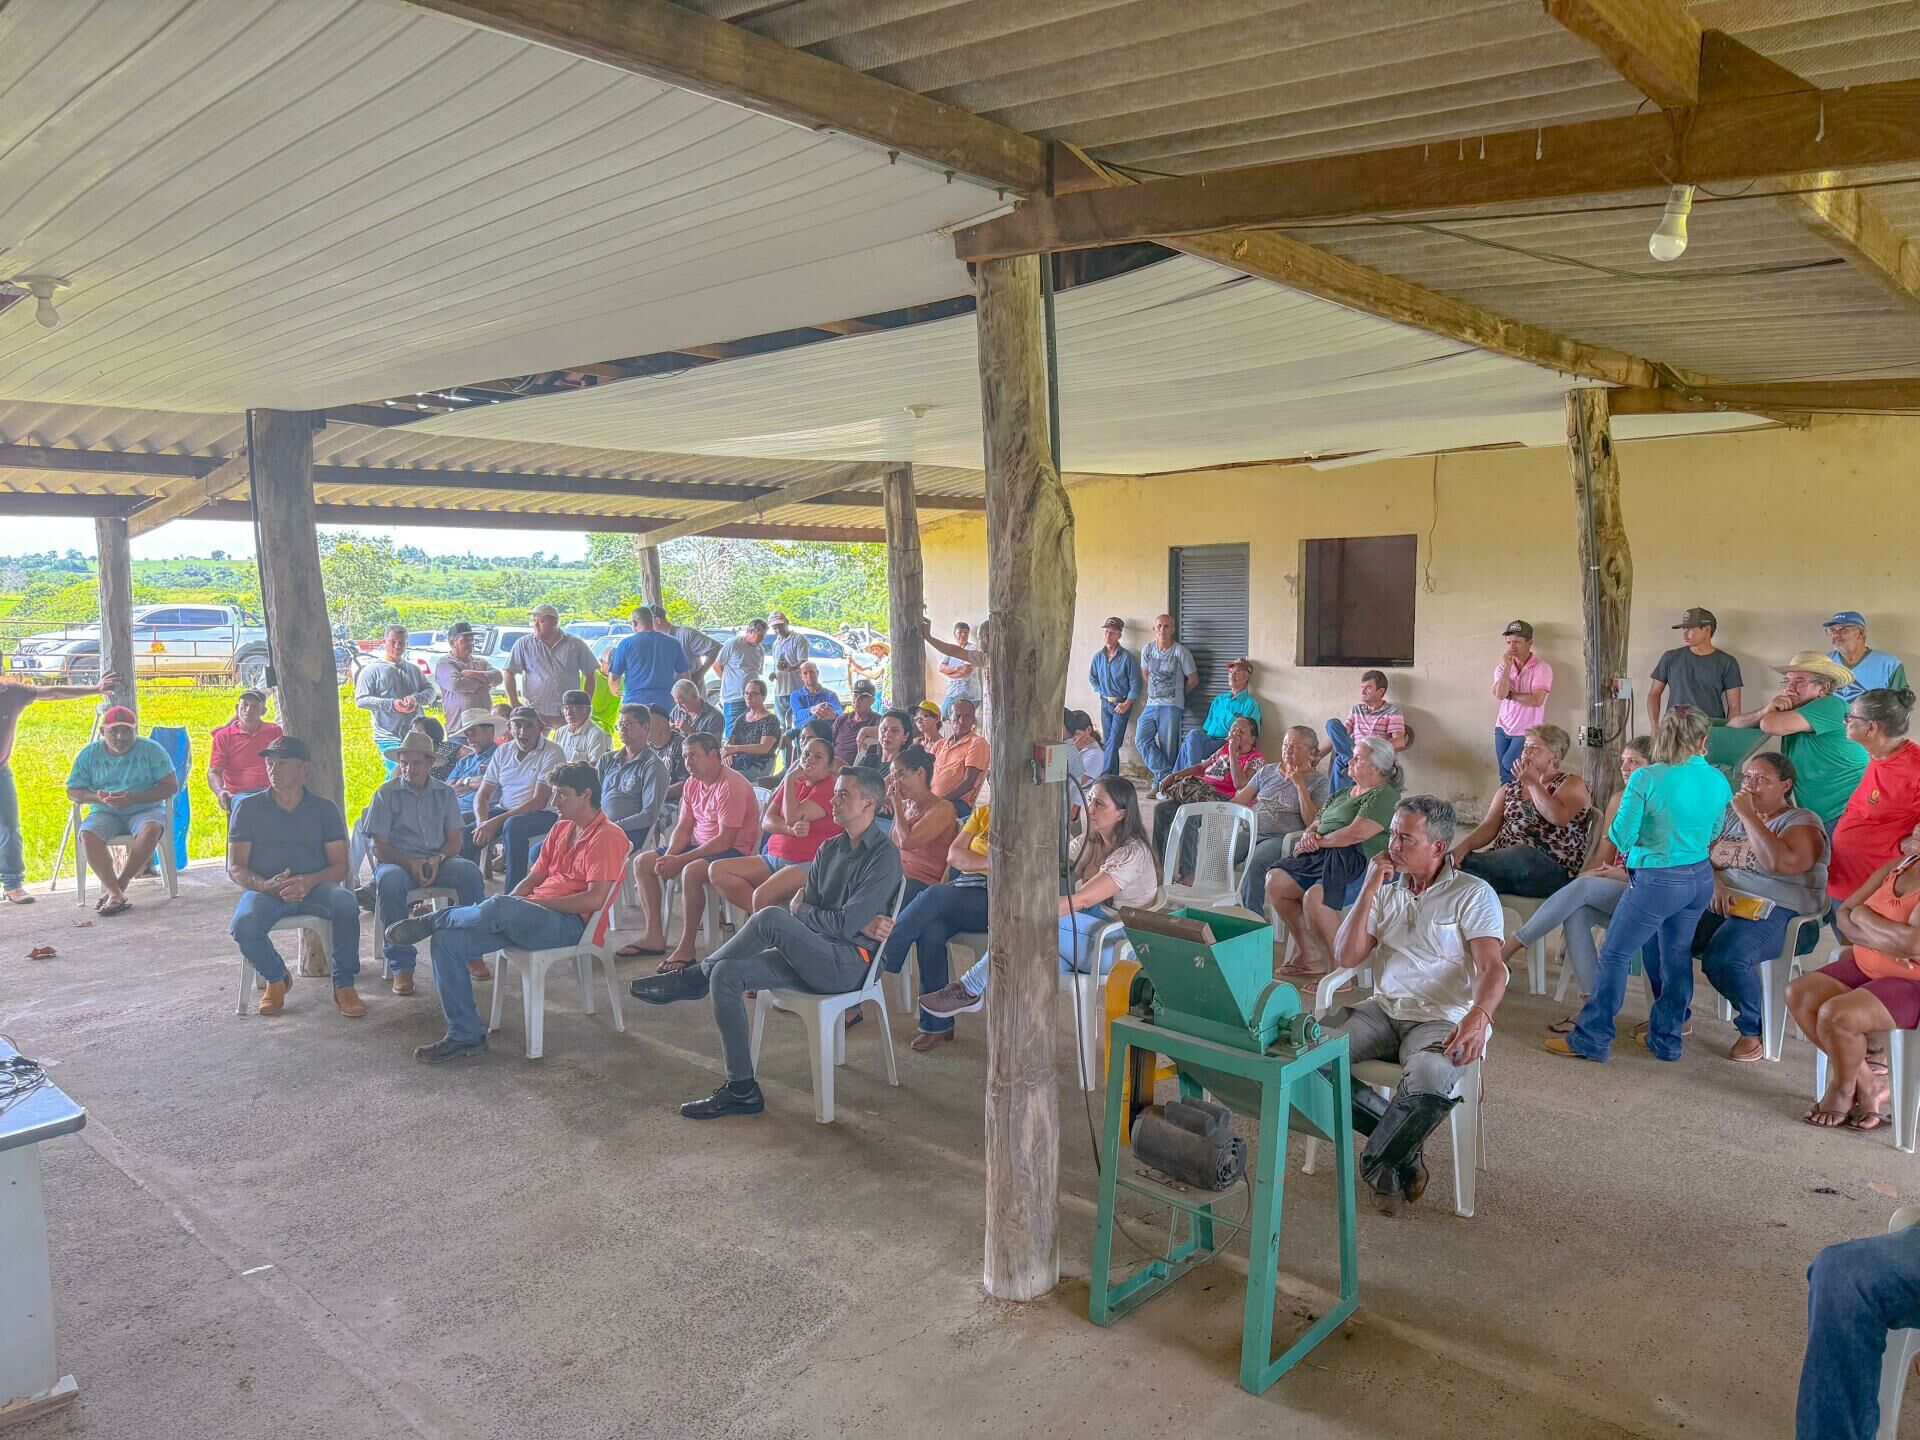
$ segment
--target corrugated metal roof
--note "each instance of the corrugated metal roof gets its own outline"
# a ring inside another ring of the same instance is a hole
[[[59,329],[42,331],[25,305],[0,315],[0,395],[36,400],[230,412],[247,405],[317,408],[727,338],[946,298],[968,287],[939,228],[995,208],[993,193],[847,142],[506,37],[372,0],[13,0],[0,10],[0,243],[7,272],[69,276]]]
[[[1131,474],[1291,456],[1388,449],[1417,452],[1505,442],[1561,443],[1566,377],[1405,328],[1184,257],[1063,292],[1057,302],[1063,459],[1076,471]],[[658,377],[443,415],[420,423],[424,430],[527,442],[572,437],[605,446],[803,459],[884,460],[971,467],[981,464],[980,392],[974,320],[961,317]],[[1622,436],[1718,426],[1631,422],[1620,420]]]

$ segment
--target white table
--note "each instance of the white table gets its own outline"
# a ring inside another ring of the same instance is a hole
[[[85,1125],[86,1111],[57,1087],[45,1082],[0,1110],[0,1273],[7,1277],[0,1289],[0,1428],[36,1418],[71,1401],[79,1391],[73,1376],[60,1374],[55,1357],[51,1280],[38,1146],[44,1141],[79,1130]],[[0,1062],[15,1059],[17,1051],[0,1039]]]

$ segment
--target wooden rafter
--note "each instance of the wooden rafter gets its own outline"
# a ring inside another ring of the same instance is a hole
[[[758,498],[668,525],[643,534],[636,543],[646,547],[656,547],[670,540],[697,535],[716,533],[716,527],[757,522],[770,511],[806,501],[847,485],[859,485],[881,481],[892,467],[889,462],[860,464],[826,476],[796,482]]]
[[[136,537],[157,528],[171,520],[188,516],[248,485],[251,479],[247,451],[243,448],[203,476],[178,481],[168,487],[160,496],[131,515],[128,522],[129,534]]]
[[[1680,0],[1544,0],[1549,15],[1593,44],[1640,93],[1669,109],[1682,109],[1697,102],[1814,93],[1815,85],[1722,32],[1702,30]],[[1852,267],[1916,313],[1920,313],[1920,250],[1866,193],[1846,186],[1844,175],[1829,167],[1762,181],[1757,189],[1786,191],[1775,198],[1782,210],[1841,254]]]
[[[1611,414],[1620,415],[1695,413],[1710,411],[1750,413],[1794,412],[1820,414],[1907,414],[1920,412],[1920,378],[1885,378],[1852,380],[1698,385],[1682,384],[1672,389],[1622,389],[1611,392]]]
[[[1229,228],[1257,228],[1382,215],[1409,215],[1665,188],[1668,184],[1737,181],[1920,160],[1920,81],[1907,80],[1842,89],[1708,100],[1690,108],[1490,134],[1477,140],[1414,145],[1381,151],[1278,162],[1110,189],[1028,199],[1012,213],[956,232],[956,255],[968,261],[1187,235]]]
[[[524,513],[420,507],[317,503],[313,508],[318,524],[351,525],[497,528],[644,534],[670,523],[657,517],[540,512]],[[698,533],[716,538],[767,539],[846,543],[885,543],[885,528],[764,524],[739,524],[705,528]],[[218,501],[196,518],[242,522],[251,518],[250,505],[243,501]]]

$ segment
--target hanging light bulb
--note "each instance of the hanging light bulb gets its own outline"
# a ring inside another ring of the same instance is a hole
[[[58,292],[70,287],[70,282],[60,278],[46,276],[24,275],[11,280],[10,284],[25,290],[37,299],[36,318],[41,327],[50,328],[57,326],[60,318],[54,298]]]
[[[1664,262],[1676,261],[1686,250],[1688,243],[1687,219],[1693,205],[1694,187],[1690,185],[1673,185],[1670,190],[1661,221],[1650,237],[1648,244],[1649,252],[1654,259]]]

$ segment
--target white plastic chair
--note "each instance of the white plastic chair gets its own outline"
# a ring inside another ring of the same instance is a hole
[[[1914,1353],[1920,1346],[1920,1330],[1907,1329],[1889,1332],[1882,1363],[1879,1393],[1879,1421],[1875,1440],[1899,1440],[1899,1421],[1905,1382]],[[1909,1205],[1896,1210],[1888,1225],[1888,1234],[1920,1223],[1920,1206]]]
[[[332,931],[330,921],[321,917],[306,915],[288,915],[269,926],[269,934],[307,931],[315,935],[323,952],[331,956]],[[258,974],[242,953],[239,974],[237,1015],[249,1015],[251,980]],[[289,977],[298,963],[297,959],[288,968]]]
[[[1531,919],[1544,901],[1538,898],[1497,894],[1507,921],[1506,938],[1511,939],[1527,920]],[[1546,937],[1542,936],[1528,946],[1528,994],[1546,994]]]
[[[1459,1102],[1448,1111],[1453,1153],[1455,1212],[1463,1218],[1471,1218],[1475,1212],[1477,1172],[1485,1167],[1484,1128],[1481,1120],[1483,1057],[1464,1068],[1458,1087]],[[1390,1099],[1404,1072],[1399,1064],[1383,1060],[1358,1061],[1351,1065],[1352,1078]],[[1336,993],[1357,971],[1339,968],[1322,979],[1315,995],[1314,1015],[1323,1015],[1332,1007]],[[1302,1168],[1303,1173],[1314,1174],[1319,1141],[1309,1136]]]
[[[546,977],[555,965],[574,964],[580,988],[582,1010],[589,1016],[594,1015],[593,967],[598,962],[605,976],[614,1030],[624,1033],[624,1019],[614,956],[608,938],[620,893],[618,885],[611,887],[606,901],[588,922],[576,944],[530,950],[510,946],[501,948],[494,976],[489,1031],[497,1034],[502,1025],[509,966],[517,967],[520,973],[527,1059],[543,1056]]]
[[[1913,1153],[1916,1147],[1916,1128],[1920,1117],[1920,1055],[1915,1054],[1916,1032],[1912,1030],[1894,1030],[1887,1033],[1894,1144],[1902,1152]],[[1816,1048],[1816,1078],[1814,1092],[1816,1102],[1824,1095],[1827,1087],[1829,1060],[1826,1051]]]
[[[169,796],[164,803],[163,833],[155,852],[161,872],[161,880],[170,899],[178,899],[178,882],[174,854],[175,796]],[[90,872],[83,853],[75,855],[77,903],[83,909],[87,903],[87,887]],[[109,851],[130,850],[134,840],[133,835],[108,839],[105,843]],[[78,847],[83,808],[78,802],[71,805],[71,825]]]
[[[1797,946],[1804,930],[1810,926],[1817,928],[1821,922],[1821,916],[1796,916],[1789,922],[1778,959],[1759,962],[1755,968],[1763,989],[1763,1037],[1764,1055],[1767,1060],[1777,1062],[1782,1058],[1786,1027],[1786,987],[1789,980],[1802,971]],[[1721,996],[1718,1008],[1721,1020],[1732,1021],[1733,1004]]]
[[[767,1017],[775,1008],[799,1016],[812,1033],[809,1051],[817,1123],[832,1123],[834,1112],[834,1070],[846,1061],[844,1017],[869,1002],[877,1008],[877,1027],[883,1040],[888,1082],[892,1087],[899,1084],[883,982],[885,972],[876,950],[860,988],[835,995],[781,987],[758,990],[751,1022],[751,1056],[757,1072]],[[904,877],[892,908],[896,914],[906,891]]]
[[[1257,832],[1256,815],[1251,808],[1225,801],[1184,803],[1177,811],[1163,851],[1162,872],[1169,880],[1164,893],[1167,908],[1185,907],[1216,908],[1240,905],[1242,888]],[[1193,881],[1185,885],[1171,883],[1171,878],[1179,873],[1178,862],[1188,826],[1198,826]]]

